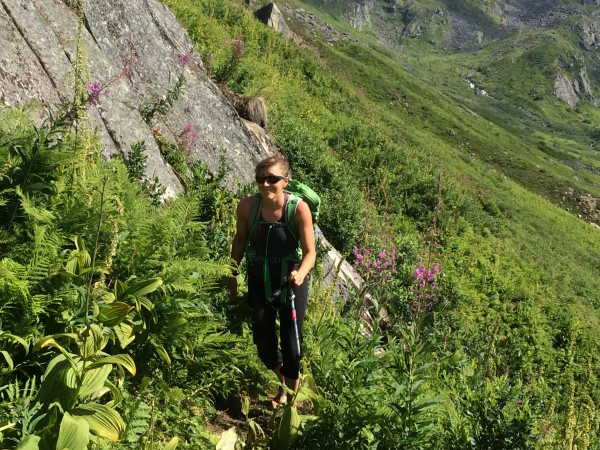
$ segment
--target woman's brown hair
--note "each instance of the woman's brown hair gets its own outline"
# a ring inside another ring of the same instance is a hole
[[[287,158],[283,155],[278,153],[268,157],[259,162],[256,166],[255,171],[255,175],[263,175],[266,170],[271,167],[278,164],[280,165],[284,172],[284,176],[290,177],[290,171],[289,164]]]

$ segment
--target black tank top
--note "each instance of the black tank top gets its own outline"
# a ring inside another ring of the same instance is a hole
[[[258,221],[253,228],[250,238],[250,245],[255,249],[258,254],[267,256],[274,259],[289,255],[298,247],[298,241],[292,233],[286,223],[286,216],[285,212],[289,196],[285,194],[283,213],[277,222],[265,222],[262,216],[262,211],[259,215]]]
[[[282,217],[276,222],[265,222],[261,212],[258,219],[251,232],[250,239],[250,245],[259,255],[267,257],[272,290],[278,289],[282,283],[281,277],[282,271],[281,262],[281,258],[294,253],[298,246],[299,241],[293,235],[286,223],[286,217],[285,210],[288,205],[288,194],[285,194],[284,206]],[[249,275],[251,284],[257,283],[261,284],[264,279],[263,271],[264,269],[264,262],[257,261],[249,267]],[[287,273],[291,272],[297,261],[290,261],[285,271]]]

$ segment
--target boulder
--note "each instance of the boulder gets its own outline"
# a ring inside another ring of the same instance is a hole
[[[270,3],[254,12],[254,16],[260,21],[273,29],[288,39],[292,39],[294,35],[288,26],[283,15],[275,3]]]

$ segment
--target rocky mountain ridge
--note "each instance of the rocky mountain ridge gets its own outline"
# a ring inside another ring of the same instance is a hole
[[[550,0],[540,2],[525,0],[499,1],[482,3],[466,0],[462,2],[429,2],[427,7],[413,2],[398,0],[393,2],[378,0],[338,1],[334,0],[322,1],[312,0],[310,4],[329,13],[340,10],[339,18],[358,31],[375,35],[379,43],[401,54],[407,52],[443,55],[449,53],[467,53],[474,52],[517,33],[542,33],[556,30],[579,47],[576,53],[565,54],[566,64],[558,63],[552,69],[555,75],[548,77],[548,88],[554,87],[554,95],[572,107],[583,101],[597,106],[595,91],[600,84],[600,12],[595,1],[573,1],[566,4]],[[543,44],[548,39],[542,39],[537,42],[527,42],[527,50]],[[323,30],[308,21],[304,21],[306,27]],[[331,34],[325,31],[326,40]]]

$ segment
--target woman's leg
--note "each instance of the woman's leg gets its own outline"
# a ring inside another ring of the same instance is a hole
[[[296,332],[289,305],[280,310],[280,330],[282,361],[283,363],[280,371],[284,378],[285,385],[293,391],[297,392],[299,385],[299,367],[301,352],[301,348],[298,348],[297,340],[301,346],[303,338],[302,333],[304,319],[307,305],[308,287],[306,280],[300,287],[294,287],[297,331],[298,331],[298,339],[296,339]]]
[[[253,319],[252,323],[253,341],[257,348],[258,356],[267,368],[274,371],[278,371],[282,363],[282,356],[278,346],[278,339],[276,329],[276,310],[270,307],[265,307],[253,309]]]

